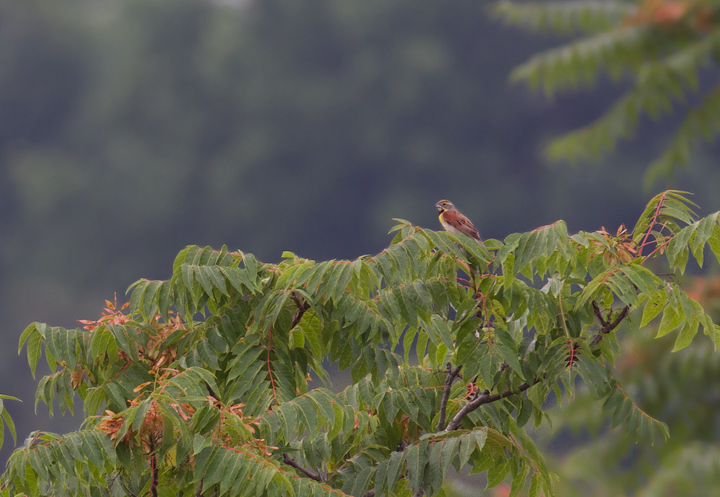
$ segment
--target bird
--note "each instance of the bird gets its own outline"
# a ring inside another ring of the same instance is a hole
[[[449,200],[441,200],[434,205],[439,210],[439,220],[445,230],[452,233],[461,233],[473,239],[482,244],[482,241],[478,231],[470,220],[458,210],[455,207]]]

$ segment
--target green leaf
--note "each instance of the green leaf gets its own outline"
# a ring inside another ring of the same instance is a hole
[[[649,324],[664,308],[668,301],[667,293],[665,289],[659,289],[652,293],[649,300],[646,303],[644,308],[640,326],[642,328]]]
[[[36,323],[31,323],[33,324],[28,325],[22,333],[19,340],[18,355],[21,353],[23,346],[33,332],[36,331]]]
[[[498,328],[494,331],[494,335],[499,339],[499,343],[496,343],[495,348],[512,369],[523,379],[525,379],[524,374],[518,355],[516,344],[508,332],[503,329]]]
[[[680,350],[688,346],[692,341],[698,330],[700,321],[698,315],[693,314],[691,318],[685,321],[685,324],[681,330],[677,338],[672,351],[673,352]]]
[[[669,332],[675,329],[682,323],[686,316],[680,307],[679,312],[675,310],[675,308],[670,305],[665,307],[659,328],[657,333],[656,338],[660,338]]]
[[[4,422],[7,426],[13,438],[13,443],[16,444],[17,442],[17,438],[15,424],[7,410],[8,409],[0,409],[1,415]],[[3,398],[16,400],[20,400],[13,397],[7,396],[3,396]],[[0,440],[0,447],[2,447],[2,440]],[[2,427],[0,427],[0,431],[3,431]],[[3,439],[4,437],[4,431],[3,433]]]
[[[211,268],[206,267],[202,266],[197,266],[193,268],[197,279],[200,283],[207,296],[211,298],[213,297],[213,286],[209,274]]]
[[[93,359],[97,359],[106,353],[110,344],[115,342],[113,334],[106,326],[99,326],[93,333],[91,337],[91,352]]]
[[[169,307],[173,304],[172,299],[172,280],[163,281],[158,294],[158,302],[157,302],[159,313],[160,311],[161,316],[165,322],[169,322]]]
[[[540,497],[542,494],[542,488],[540,478],[540,473],[534,473],[531,478],[531,482],[528,493],[528,497]]]
[[[486,488],[493,488],[502,483],[509,472],[510,468],[510,462],[507,458],[500,463],[494,466],[489,469],[487,475],[487,483]]]
[[[37,364],[41,355],[41,346],[43,341],[43,337],[33,326],[33,333],[30,333],[27,341],[28,345],[27,348],[27,352],[28,362],[34,379]]]
[[[708,240],[708,244],[710,247],[717,260],[720,261],[720,226],[716,224],[712,229],[712,235]]]
[[[460,438],[459,459],[459,464],[461,468],[468,463],[472,455],[476,451],[478,441],[472,432],[466,435],[465,435]]]
[[[409,451],[400,452],[395,451],[391,453],[387,474],[388,484],[387,488],[390,489],[394,488],[395,484],[400,477],[403,469],[402,463],[404,462],[407,455]]]
[[[208,267],[206,269],[212,283],[214,287],[220,290],[222,294],[229,297],[230,296],[222,273],[218,267]]]
[[[409,473],[409,486],[417,491],[421,486],[424,475],[424,469],[428,461],[427,440],[421,440],[419,444],[410,446],[407,450],[407,466]]]

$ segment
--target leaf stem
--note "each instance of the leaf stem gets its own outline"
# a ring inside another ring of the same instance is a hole
[[[659,199],[657,207],[653,218],[647,229],[647,231],[638,251],[638,256],[642,256],[642,253],[645,245],[654,225],[655,225],[665,198],[667,192],[664,192]]]
[[[267,358],[266,362],[272,390],[273,394],[273,398],[277,400],[277,396],[271,366],[270,354],[272,345],[272,325],[270,325],[269,330],[268,336],[267,353]]]

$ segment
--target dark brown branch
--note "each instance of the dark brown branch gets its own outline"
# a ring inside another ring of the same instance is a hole
[[[598,318],[602,326],[602,327],[591,343],[593,346],[598,344],[603,339],[604,335],[608,334],[615,330],[627,315],[629,311],[629,305],[625,306],[614,320],[610,321],[612,315],[609,316],[607,320],[603,319],[601,311],[595,301],[592,302],[595,314]]]
[[[325,482],[325,479],[319,474],[307,469],[303,467],[299,464],[287,454],[283,454],[284,463],[298,470],[304,474],[308,477],[318,482]]]
[[[447,404],[449,400],[452,384],[459,374],[462,367],[462,365],[458,366],[454,369],[452,369],[452,365],[448,361],[447,366],[447,375],[443,392],[443,396],[441,401],[438,425],[437,430],[438,432],[444,430],[445,426]]]
[[[421,486],[414,492],[413,497],[423,497],[425,493],[424,490],[425,489]]]
[[[485,390],[482,394],[478,394],[464,406],[460,410],[453,418],[445,429],[448,432],[457,429],[466,416],[483,405],[497,401],[523,392],[541,381],[541,378],[537,378],[531,383],[525,383],[521,385],[514,391],[507,390],[502,393],[494,394],[490,394],[490,390]],[[595,313],[602,326],[597,336],[593,339],[592,344],[595,345],[601,341],[604,336],[617,328],[622,321],[626,318],[629,311],[629,306],[625,306],[612,322],[610,315],[607,320],[602,317],[602,312],[597,304],[594,300],[592,304]],[[448,379],[450,375],[450,368],[449,368]]]
[[[374,488],[367,491],[363,494],[363,497],[373,497],[375,496],[375,492]]]
[[[302,318],[304,314],[310,307],[309,303],[302,300],[294,291],[291,296],[296,305],[298,309],[297,313],[293,316],[292,320],[292,324],[291,328],[293,328],[299,323]]]
[[[597,317],[603,327],[606,325],[606,322],[602,315],[602,312],[599,307],[596,301],[592,300],[592,304],[594,311],[595,316]]]
[[[531,383],[525,383],[519,386],[516,391],[511,391],[507,390],[500,394],[490,394],[490,390],[486,390],[481,394],[477,395],[462,408],[460,410],[453,418],[445,430],[447,432],[452,431],[458,428],[465,417],[470,413],[477,409],[482,405],[494,402],[523,392],[541,381],[541,379],[536,379]]]
[[[209,394],[211,397],[219,402],[220,401],[220,397],[211,387],[206,381],[205,384]]]
[[[204,479],[205,478],[201,479],[200,484],[198,490],[196,494],[196,497],[200,497],[202,494]]]
[[[625,306],[620,313],[612,323],[607,323],[605,327],[601,331],[601,333],[606,334],[614,330],[627,315],[629,311],[629,306]]]

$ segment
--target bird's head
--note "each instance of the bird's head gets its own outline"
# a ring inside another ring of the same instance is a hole
[[[450,201],[446,200],[440,200],[439,202],[435,204],[435,206],[438,210],[439,212],[443,212],[447,210],[452,210],[456,208],[454,206]]]

